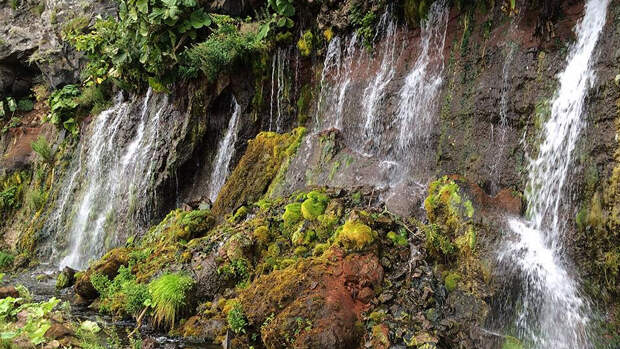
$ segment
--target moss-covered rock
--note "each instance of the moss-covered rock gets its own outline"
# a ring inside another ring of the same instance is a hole
[[[265,193],[280,171],[282,165],[286,163],[288,158],[294,155],[305,133],[305,128],[299,128],[289,133],[279,134],[272,132],[260,132],[254,140],[249,141],[247,149],[237,166],[220,192],[212,210],[216,216],[221,216],[245,204],[256,202]]]
[[[129,249],[121,247],[112,250],[107,253],[84,272],[79,275],[75,282],[74,288],[76,293],[84,299],[87,300],[92,300],[98,297],[98,293],[91,281],[91,276],[96,273],[107,277],[111,280],[116,276],[120,267],[128,265],[129,259]]]
[[[341,228],[338,237],[338,241],[345,249],[352,251],[361,251],[369,247],[375,240],[378,234],[368,226],[358,221],[349,219]]]
[[[314,220],[325,212],[326,207],[329,200],[328,196],[318,191],[312,191],[307,194],[307,199],[302,203],[301,208],[301,212],[303,216],[306,220]]]

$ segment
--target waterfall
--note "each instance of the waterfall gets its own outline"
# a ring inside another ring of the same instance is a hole
[[[509,43],[509,47],[502,70],[502,84],[500,102],[500,111],[499,136],[496,141],[492,130],[492,140],[496,146],[494,160],[491,165],[490,178],[491,176],[491,189],[493,193],[499,191],[498,184],[500,174],[501,158],[505,145],[505,141],[508,124],[508,94],[511,81],[510,68],[512,65],[516,48],[516,43]]]
[[[588,337],[589,307],[587,300],[580,296],[577,282],[568,271],[569,266],[562,253],[562,236],[565,231],[565,213],[562,206],[570,199],[566,194],[569,190],[566,181],[570,172],[573,154],[579,136],[585,122],[582,117],[586,94],[593,84],[594,76],[592,65],[597,41],[605,23],[607,8],[610,0],[587,0],[584,18],[576,25],[577,40],[569,51],[566,68],[558,76],[559,88],[553,100],[550,118],[544,125],[540,149],[536,159],[530,159],[527,191],[528,207],[528,221],[511,219],[508,224],[516,236],[516,241],[507,242],[499,254],[499,262],[521,275],[523,286],[518,304],[515,325],[519,337],[536,348],[591,348]]]
[[[392,18],[390,10],[388,8],[381,17],[375,36],[375,40],[381,33],[385,33],[385,46],[382,51],[382,56],[379,69],[374,78],[364,91],[362,102],[362,108],[365,118],[363,132],[364,130],[364,138],[371,143],[380,136],[380,131],[376,124],[377,115],[377,107],[384,97],[388,85],[395,76],[396,44],[396,25]]]
[[[336,89],[339,81],[341,64],[341,40],[338,35],[330,40],[326,54],[321,75],[319,97],[317,103],[315,118],[315,131],[319,131],[331,127],[335,127],[334,117],[336,121],[341,115],[333,115],[331,108],[337,103],[333,98],[337,95],[332,92]],[[328,83],[327,77],[330,76],[332,81],[337,82],[335,87]],[[318,116],[325,115],[327,119],[323,124]]]
[[[270,118],[269,129],[270,131],[274,129],[274,112],[275,114],[275,132],[282,132],[283,116],[284,103],[291,103],[288,99],[290,94],[286,91],[286,76],[289,72],[289,65],[288,67],[290,49],[278,48],[272,59],[271,93],[270,100]]]
[[[98,115],[91,123],[84,135],[77,150],[77,155],[67,172],[68,177],[63,184],[63,189],[53,213],[47,223],[56,234],[59,246],[67,245],[64,251],[55,251],[56,257],[64,256],[59,263],[59,267],[70,266],[77,269],[85,268],[90,259],[99,257],[106,249],[121,242],[116,228],[122,224],[127,224],[129,230],[147,222],[150,217],[149,204],[155,200],[154,189],[154,180],[157,170],[156,161],[160,155],[159,143],[172,136],[170,131],[162,132],[162,118],[171,111],[167,95],[154,95],[150,89],[143,98],[135,97],[125,102],[120,94],[116,99],[114,106]]]
[[[448,8],[444,0],[434,2],[430,9],[427,20],[422,22],[420,52],[399,93],[400,100],[396,118],[399,129],[398,136],[398,149],[404,154],[408,153],[417,154],[423,152],[430,136],[429,132],[432,128],[437,107],[436,99],[443,81],[442,76],[444,66],[443,61],[443,55],[448,19]],[[416,151],[409,151],[412,146]]]
[[[228,176],[230,162],[233,156],[235,148],[234,148],[237,138],[239,119],[242,109],[233,95],[232,102],[233,111],[232,113],[225,136],[219,143],[216,157],[214,161],[213,169],[211,175],[208,191],[211,202],[215,202],[216,199]]]

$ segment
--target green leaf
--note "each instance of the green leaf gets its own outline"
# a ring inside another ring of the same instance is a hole
[[[11,112],[15,112],[17,109],[17,105],[16,101],[12,97],[8,97],[7,100],[8,107]]]
[[[139,12],[143,13],[144,14],[148,13],[148,0],[136,0],[136,6]]]
[[[280,17],[277,22],[277,26],[280,27],[284,27],[286,24],[286,19],[288,19],[284,17]]]

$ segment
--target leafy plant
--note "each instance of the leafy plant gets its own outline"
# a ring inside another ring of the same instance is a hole
[[[255,52],[265,47],[255,32],[240,33],[235,22],[230,17],[216,17],[217,29],[211,34],[207,40],[194,46],[183,53],[183,65],[180,72],[187,77],[196,77],[199,71],[205,74],[209,80],[214,80],[218,76],[220,72],[230,69],[233,65]]]
[[[69,131],[76,136],[79,130],[77,122],[75,118],[76,110],[78,106],[76,99],[80,94],[79,88],[75,85],[65,85],[62,89],[54,91],[49,98],[48,102],[50,107],[50,113],[48,116],[48,120],[57,127],[61,127]]]
[[[360,36],[362,37],[364,45],[369,49],[372,48],[375,30],[375,25],[377,20],[377,16],[375,12],[371,10],[364,12],[359,2],[356,2],[351,8],[349,14],[349,19],[351,23],[357,30]]]
[[[238,334],[241,333],[246,333],[245,328],[248,324],[242,307],[239,302],[235,302],[235,303],[232,307],[232,309],[228,312],[227,316],[227,320],[229,327],[233,332]]]
[[[48,163],[52,163],[54,159],[54,154],[47,140],[44,136],[39,136],[35,141],[31,142],[31,146],[34,152],[38,154],[43,160]]]
[[[97,19],[91,32],[85,34],[80,31],[65,30],[65,36],[77,49],[86,53],[89,59],[85,72],[88,84],[98,84],[109,78],[117,79],[125,86],[134,88],[142,86],[142,83],[150,81],[151,85],[164,84],[173,81],[179,50],[189,41],[205,35],[212,22],[212,16],[205,12],[203,8],[198,8],[196,0],[163,0],[159,1],[137,0],[120,0],[119,4],[118,19]]]
[[[93,274],[90,279],[93,286],[100,295],[100,310],[112,313],[134,315],[141,311],[144,307],[144,303],[149,301],[150,296],[146,285],[138,283],[135,276],[131,272],[131,266],[121,266],[117,275],[113,280],[109,280],[105,275],[99,274]]]
[[[17,109],[24,112],[28,112],[34,109],[34,104],[32,100],[28,99],[20,99],[17,104]]]
[[[188,292],[194,287],[194,280],[188,275],[181,273],[165,274],[154,280],[149,284],[148,289],[151,299],[147,304],[153,307],[155,312],[153,320],[155,324],[159,326],[163,323],[169,327],[173,327],[178,315],[187,304],[187,300]]]

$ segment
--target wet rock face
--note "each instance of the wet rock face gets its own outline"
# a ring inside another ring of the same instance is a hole
[[[81,56],[61,40],[61,30],[65,24],[76,18],[90,18],[98,14],[103,16],[114,13],[115,7],[112,2],[104,1],[96,1],[83,3],[73,0],[54,1],[54,6],[24,1],[19,2],[15,9],[5,4],[0,10],[0,94],[22,96],[36,81],[40,83],[44,81],[53,87],[57,87],[78,81],[82,65]]]
[[[383,268],[374,254],[343,256],[342,251],[334,250],[332,254],[324,260],[304,260],[297,265],[262,277],[255,281],[247,290],[243,291],[240,298],[250,323],[261,327],[262,342],[269,348],[286,348],[292,346],[296,348],[332,348],[355,347],[359,345],[363,330],[356,323],[361,320],[361,313],[368,308],[370,300],[374,297],[374,290],[383,280]],[[262,327],[271,313],[271,319]]]

